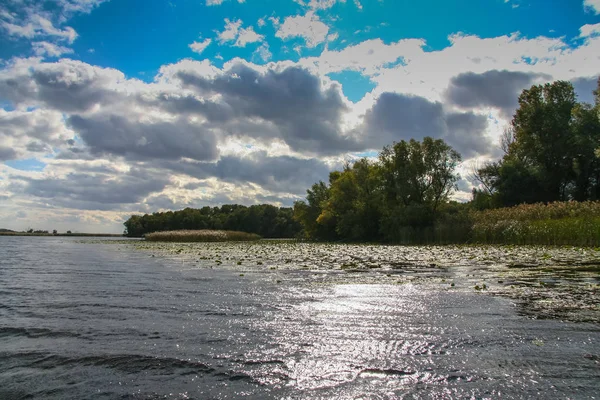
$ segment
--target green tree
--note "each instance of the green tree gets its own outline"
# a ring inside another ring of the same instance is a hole
[[[519,105],[512,122],[512,133],[510,139],[503,141],[505,154],[499,162],[489,163],[479,170],[476,176],[491,199],[490,204],[497,206],[510,206],[522,203],[549,202],[554,201],[598,199],[600,194],[600,165],[596,149],[600,149],[600,128],[598,91],[596,91],[596,106],[577,103],[574,89],[571,83],[562,81],[542,85],[536,85],[525,91],[519,96]],[[474,191],[474,196],[478,196],[478,204],[482,204],[482,193]]]
[[[335,220],[332,218],[323,218],[319,223],[317,220],[321,215],[330,196],[330,192],[329,188],[324,182],[320,181],[307,190],[306,202],[302,201],[295,202],[294,207],[294,219],[300,223],[303,229],[304,235],[307,239],[326,240],[333,240],[337,238],[335,230]],[[331,174],[330,179],[336,174]]]
[[[334,179],[331,182],[329,197],[324,204],[322,212],[317,219],[318,224],[335,225],[335,231],[342,238],[353,241],[376,240],[379,234],[379,227],[381,200],[381,179],[379,166],[364,159],[356,161],[353,165],[347,164],[342,172],[333,175]]]

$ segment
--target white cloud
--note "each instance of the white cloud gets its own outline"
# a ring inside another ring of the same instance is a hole
[[[297,3],[305,7],[307,7],[313,10],[325,10],[333,7],[337,3],[346,3],[346,0],[293,0]],[[356,7],[361,11],[363,7],[359,0],[353,0]]]
[[[225,20],[225,28],[222,32],[218,33],[218,38],[220,43],[223,44],[223,43],[236,40],[239,34],[239,30],[242,24],[242,20],[236,20],[232,21],[227,18]]]
[[[209,38],[203,41],[199,42],[195,41],[189,45],[190,49],[196,53],[200,54],[211,44],[212,40]]]
[[[263,43],[260,47],[256,49],[256,50],[253,54],[253,56],[259,56],[262,61],[266,62],[270,60],[272,56],[268,43]]]
[[[36,42],[32,43],[32,47],[36,55],[41,56],[55,57],[59,57],[64,54],[74,53],[72,52],[74,51],[70,48],[58,45],[50,42],[43,41],[41,42]]]
[[[240,28],[238,36],[234,46],[241,47],[245,47],[247,43],[261,42],[264,38],[264,36],[256,33],[251,26],[247,28]]]
[[[2,21],[0,25],[12,36],[24,37],[30,39],[41,36],[55,37],[60,40],[64,40],[72,44],[78,35],[72,27],[66,27],[63,29],[55,27],[53,23],[48,19],[40,15],[33,15],[28,20],[21,24],[6,21]]]
[[[264,36],[256,33],[252,26],[245,28],[242,27],[243,21],[238,19],[233,21],[226,18],[225,21],[225,29],[221,32],[218,33],[218,39],[221,44],[229,42],[234,42],[233,46],[240,47],[245,47],[249,43],[259,42],[263,40]]]
[[[426,43],[420,39],[406,39],[387,45],[380,39],[374,39],[365,41],[353,46],[349,46],[341,50],[335,51],[325,49],[319,57],[306,58],[300,61],[303,65],[310,66],[314,66],[323,74],[348,70],[360,71],[368,75],[374,75],[387,64],[396,62],[402,58],[404,62],[408,62],[415,57],[423,54],[422,46]]]
[[[225,0],[206,0],[206,5],[209,6],[221,5]],[[237,0],[238,3],[243,3],[246,1],[244,0]]]
[[[584,8],[589,11],[595,13],[596,15],[600,14],[600,0],[584,0]]]
[[[312,48],[325,41],[330,28],[321,21],[319,17],[312,11],[303,16],[294,16],[285,18],[284,22],[279,27],[276,36],[282,39],[287,39],[293,37],[302,37],[306,41],[306,45]]]
[[[0,210],[0,222],[9,221],[19,209],[28,208],[28,215],[76,230],[68,223],[74,215],[84,218],[75,224],[103,227],[118,226],[128,213],[184,206],[196,206],[221,202],[258,202],[261,194],[289,200],[318,179],[326,179],[328,167],[371,140],[392,141],[402,129],[407,137],[439,122],[443,135],[458,145],[482,155],[488,148],[485,144],[498,138],[508,115],[494,103],[498,97],[469,97],[472,102],[446,96],[447,88],[466,89],[466,77],[472,82],[495,76],[500,83],[504,76],[533,76],[525,85],[551,79],[585,79],[592,83],[600,64],[600,36],[596,25],[581,26],[582,38],[575,48],[563,38],[525,38],[517,34],[488,38],[459,34],[451,36],[448,48],[427,52],[424,40],[416,38],[387,43],[380,40],[370,40],[335,51],[324,48],[319,57],[304,58],[298,63],[287,61],[257,65],[237,59],[218,68],[209,61],[184,60],[164,67],[151,83],[126,78],[121,71],[96,67],[82,62],[65,59],[54,62],[43,62],[41,58],[15,59],[0,67],[0,97],[10,100],[16,110],[0,112],[0,157],[37,158],[48,164],[43,172],[20,172],[0,164],[0,193],[8,193],[7,214]],[[357,104],[350,103],[326,73],[356,70],[378,85]],[[225,21],[231,27],[223,42],[241,45],[258,34],[238,21]],[[96,188],[101,181],[110,190],[131,186],[134,195],[123,198]],[[268,43],[263,43],[252,55],[259,64],[272,58]],[[358,135],[366,120],[373,126],[371,135]],[[81,193],[80,188],[108,201],[103,204]],[[40,52],[48,55],[53,47],[36,42]],[[183,188],[189,183],[202,186],[202,191]],[[93,208],[112,207],[103,211],[86,212]],[[154,182],[166,176],[171,178],[155,186]],[[327,30],[321,41],[333,39]],[[388,136],[377,138],[379,128]],[[56,158],[44,156],[57,150]],[[377,125],[386,115],[388,123]],[[484,133],[480,128],[490,121]],[[203,46],[209,39],[197,43]]]
[[[580,30],[580,37],[584,38],[589,37],[596,35],[600,35],[600,23],[596,24],[587,24],[581,27]]]

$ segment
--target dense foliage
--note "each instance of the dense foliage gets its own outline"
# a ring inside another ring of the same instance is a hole
[[[287,238],[299,236],[312,240],[406,243],[458,243],[465,242],[599,245],[600,241],[600,202],[593,202],[600,199],[600,79],[594,105],[577,102],[573,84],[562,81],[534,86],[522,92],[511,126],[502,138],[503,158],[473,171],[481,186],[473,191],[473,201],[464,205],[449,200],[458,179],[455,170],[462,157],[442,140],[425,137],[422,142],[415,140],[397,142],[384,148],[375,160],[362,159],[330,173],[328,182],[316,182],[307,192],[306,200],[296,202],[293,209],[264,205],[248,207],[233,205],[212,208],[192,209],[132,217],[125,223],[127,235],[137,236],[156,231],[191,229],[225,229],[255,233],[267,238]]]
[[[489,163],[478,170],[476,174],[484,189],[474,191],[475,202],[480,209],[511,206],[523,203],[531,203],[575,200],[579,201],[600,200],[600,79],[599,90],[594,92],[596,100],[594,106],[577,102],[573,86],[570,82],[560,81],[543,85],[537,85],[523,91],[519,99],[519,106],[512,121],[511,128],[506,132],[503,142],[503,149],[505,154],[501,160]]]
[[[346,165],[343,171],[331,172],[328,184],[321,182],[314,184],[308,191],[306,201],[298,201],[294,207],[294,216],[303,225],[305,238],[320,240],[379,241],[403,243],[408,242],[424,242],[440,240],[440,223],[452,213],[448,211],[452,208],[447,201],[458,178],[455,169],[461,159],[460,155],[443,141],[427,137],[421,142],[414,140],[399,142],[384,148],[375,162],[365,159]]]
[[[140,237],[148,233],[162,231],[187,230],[203,230],[201,229],[239,231],[257,234],[265,238],[294,238],[300,231],[301,227],[293,218],[293,210],[289,208],[280,208],[270,205],[256,205],[248,207],[240,205],[224,205],[220,207],[204,207],[200,209],[187,208],[180,211],[159,212],[142,216],[132,215],[124,224],[126,228],[125,234],[132,237]]]

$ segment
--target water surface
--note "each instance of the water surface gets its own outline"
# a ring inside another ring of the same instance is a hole
[[[77,238],[0,237],[0,399],[103,399],[320,398],[594,398],[600,389],[600,332],[598,323],[572,322],[575,309],[563,318],[541,319],[545,314],[525,309],[518,297],[497,295],[505,285],[496,284],[483,291],[471,287],[483,278],[479,270],[498,268],[484,260],[440,266],[441,261],[424,255],[431,249],[308,245],[230,244],[149,246],[132,242],[84,241]],[[591,285],[597,285],[597,272],[589,271],[568,278],[592,294]]]

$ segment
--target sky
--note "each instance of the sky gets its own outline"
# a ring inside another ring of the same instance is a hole
[[[361,157],[375,157],[382,147],[397,141],[428,136],[445,140],[463,156],[455,200],[468,201],[474,184],[470,171],[483,162],[501,157],[499,138],[512,119],[520,91],[533,85],[561,79],[572,81],[580,101],[590,102],[600,71],[600,0],[177,0],[1,0],[0,9],[0,228],[121,233],[124,221],[133,214],[235,203],[248,205],[266,203],[286,207],[303,198],[311,184],[328,178],[329,172]]]

